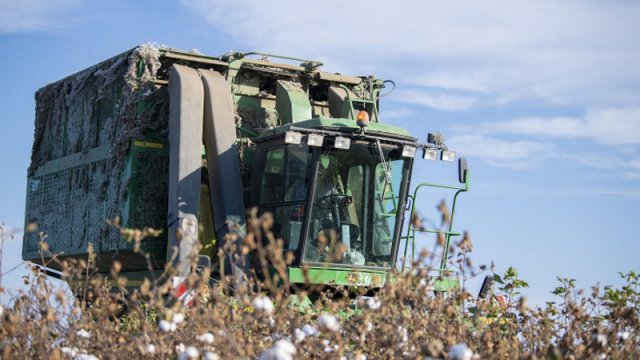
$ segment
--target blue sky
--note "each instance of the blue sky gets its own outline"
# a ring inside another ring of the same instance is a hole
[[[640,71],[640,4],[635,1],[520,1],[516,7],[509,1],[340,1],[306,2],[288,0],[272,1],[160,1],[0,0],[0,67],[3,76],[0,91],[0,168],[2,172],[0,192],[0,221],[19,231],[23,224],[26,173],[33,136],[34,92],[44,85],[142,43],[152,42],[186,50],[196,49],[205,54],[218,55],[230,50],[259,51],[322,60],[325,70],[357,75],[373,74],[396,82],[398,88],[381,102],[383,121],[405,127],[424,140],[427,132],[441,131],[451,149],[468,158],[472,173],[472,191],[460,199],[457,226],[470,232],[474,243],[473,259],[478,263],[495,262],[499,272],[513,265],[533,287],[525,292],[534,304],[550,299],[556,276],[577,278],[580,286],[619,284],[617,271],[640,270]],[[413,182],[453,179],[456,173],[438,163],[417,162]],[[3,272],[19,262],[19,240],[7,241]],[[439,199],[437,195],[419,204],[427,217]],[[15,272],[4,279],[3,285],[17,284]]]

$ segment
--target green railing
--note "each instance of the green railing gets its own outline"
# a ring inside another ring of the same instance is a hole
[[[458,197],[460,194],[469,190],[469,174],[468,170],[465,179],[464,186],[455,186],[431,183],[422,183],[417,185],[412,196],[411,206],[410,221],[406,236],[401,239],[405,239],[405,244],[404,255],[402,265],[402,272],[406,267],[406,262],[409,246],[411,242],[411,259],[415,258],[416,251],[415,247],[416,243],[415,239],[416,233],[424,233],[445,234],[445,242],[443,249],[442,259],[440,265],[440,269],[434,269],[434,271],[445,272],[447,267],[447,262],[450,240],[452,236],[460,236],[460,232],[454,232],[453,227],[455,211]],[[419,229],[412,223],[416,212],[416,207],[419,190],[427,188],[435,188],[452,190],[456,191],[453,197],[453,201],[447,230],[427,229]]]

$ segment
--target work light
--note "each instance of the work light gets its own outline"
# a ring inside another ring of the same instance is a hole
[[[455,152],[453,151],[444,150],[441,152],[441,156],[440,159],[444,161],[454,161],[456,156]]]
[[[402,151],[402,156],[404,157],[408,157],[410,158],[415,156],[416,151],[416,147],[414,146],[408,145],[404,145]]]
[[[436,160],[438,157],[438,151],[433,149],[425,148],[424,147],[423,158],[423,159],[428,160]]]
[[[320,147],[323,145],[323,140],[324,136],[320,134],[309,134],[307,142],[309,146]]]
[[[302,139],[302,134],[298,132],[291,131],[287,131],[285,134],[285,143],[290,144],[300,144]]]
[[[347,150],[350,148],[350,144],[351,140],[348,138],[339,136],[335,138],[334,146],[338,149],[343,149]]]

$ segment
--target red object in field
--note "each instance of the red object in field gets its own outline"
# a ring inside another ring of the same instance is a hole
[[[186,306],[192,306],[194,301],[194,297],[192,294],[192,290],[189,289],[186,284],[186,279],[183,277],[177,277],[177,276],[173,278],[173,289],[174,287],[173,295]]]
[[[507,309],[508,305],[508,301],[506,297],[502,295],[495,295],[495,297],[494,297],[503,309]]]

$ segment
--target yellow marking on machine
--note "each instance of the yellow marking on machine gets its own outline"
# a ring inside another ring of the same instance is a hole
[[[162,149],[164,148],[164,144],[160,143],[149,142],[137,140],[135,142],[134,140],[134,145],[138,147],[150,148],[157,149]]]

